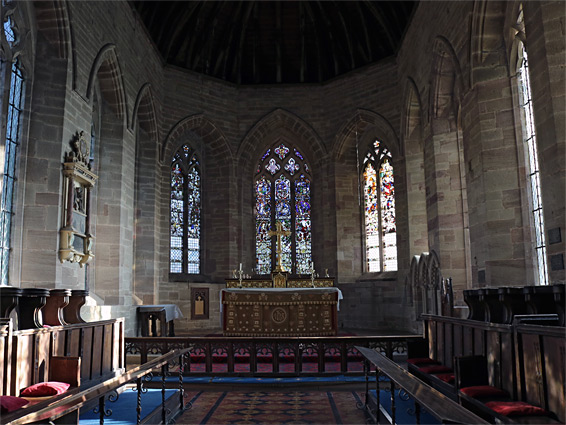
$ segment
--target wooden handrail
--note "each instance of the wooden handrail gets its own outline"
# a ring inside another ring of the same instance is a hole
[[[16,425],[45,420],[47,419],[54,420],[75,411],[87,403],[100,397],[128,383],[146,375],[156,368],[166,365],[170,361],[187,353],[191,349],[183,349],[170,352],[151,361],[134,368],[123,374],[105,381],[99,384],[87,389],[60,399],[38,410],[29,412],[28,414],[18,417],[10,421],[7,417],[2,418],[9,421],[5,425]]]
[[[355,348],[382,373],[387,376],[429,412],[443,423],[478,424],[486,424],[489,423],[477,416],[414,376],[391,360],[379,353],[366,347],[356,346]]]

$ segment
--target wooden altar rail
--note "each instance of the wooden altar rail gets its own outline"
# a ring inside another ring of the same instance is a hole
[[[428,342],[429,356],[452,368],[455,356],[479,355],[487,357],[489,384],[504,389],[511,394],[513,399],[527,402],[541,407],[557,414],[560,420],[566,423],[566,364],[565,360],[566,344],[566,328],[559,326],[542,326],[530,324],[505,325],[473,320],[430,315],[423,315]]]
[[[415,401],[415,409],[416,423],[420,423],[420,412],[423,407],[442,423],[459,424],[488,424],[484,420],[415,377],[390,359],[371,349],[360,346],[354,347],[363,355],[366,360],[365,364],[366,382],[364,410],[376,424],[381,422],[380,404],[379,400],[380,384],[379,375],[386,375],[389,379],[389,392],[391,396],[391,423],[396,424],[395,391],[402,390]],[[376,397],[371,396],[369,384],[370,368],[369,363],[375,366]]]
[[[327,356],[340,356],[340,371],[334,372],[349,375],[361,375],[363,371],[348,371],[348,356],[359,355],[354,346],[365,346],[382,352],[391,359],[394,353],[405,353],[408,341],[423,341],[422,335],[399,335],[397,336],[353,336],[331,337],[190,337],[149,338],[135,337],[125,339],[126,356],[140,355],[140,363],[146,363],[149,356],[162,354],[175,349],[188,349],[187,360],[184,371],[185,375],[210,375],[213,371],[214,357],[225,357],[226,371],[214,371],[214,375],[233,376],[247,375],[258,376],[280,376],[319,375],[332,373],[326,370]],[[302,370],[305,356],[316,356],[318,364],[317,372],[306,372]],[[258,365],[260,356],[271,356],[272,372],[258,372]],[[294,356],[293,372],[280,372],[281,358],[284,356]],[[191,356],[204,357],[205,371],[195,372],[191,366]],[[236,360],[237,356],[248,356],[249,371],[235,371]]]
[[[19,396],[20,390],[30,385],[48,380],[51,356],[68,356],[81,358],[81,367],[80,374],[82,386],[88,386],[123,372],[124,368],[124,318],[109,320],[43,328],[13,331],[9,321],[0,322],[0,374],[4,383],[0,389],[0,395],[8,395]]]
[[[184,391],[181,374],[179,378],[179,392],[169,399],[165,400],[166,379],[168,364],[173,361],[183,362],[183,357],[188,350],[179,350],[165,354],[147,363],[139,366],[117,376],[106,380],[83,391],[71,393],[57,397],[55,401],[46,401],[30,407],[2,416],[2,423],[6,425],[16,425],[40,422],[45,423],[78,423],[78,412],[81,407],[89,408],[97,404],[100,415],[100,423],[102,424],[110,411],[106,402],[119,400],[118,390],[129,383],[136,382],[137,400],[136,412],[132,411],[132,423],[134,416],[137,412],[137,423],[140,423],[141,403],[144,391],[144,377],[156,370],[161,369],[161,386],[162,400],[157,417],[144,417],[144,423],[169,423],[177,414],[185,409]]]

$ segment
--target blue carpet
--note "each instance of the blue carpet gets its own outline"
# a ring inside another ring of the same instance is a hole
[[[127,389],[119,395],[117,402],[106,402],[105,408],[111,410],[112,414],[104,419],[104,424],[119,425],[125,425],[136,424],[137,414],[136,410],[137,402],[137,392],[131,389]],[[162,400],[161,389],[148,389],[147,393],[142,393],[141,400],[141,418],[142,420],[159,406]],[[88,411],[82,411],[79,418],[79,425],[98,425],[100,416],[91,409]],[[165,389],[165,396],[167,400],[171,396],[178,390],[174,389]]]
[[[411,425],[416,423],[416,419],[414,411],[415,409],[415,402],[405,394],[405,396],[399,398],[399,390],[395,390],[396,423],[402,425]],[[391,395],[390,391],[380,390],[380,404],[391,416]],[[420,424],[440,424],[440,421],[421,407],[420,416]],[[372,395],[375,396],[376,392],[375,390],[371,390]]]

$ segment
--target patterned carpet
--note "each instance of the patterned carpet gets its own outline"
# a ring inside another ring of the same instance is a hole
[[[188,392],[192,407],[176,420],[176,424],[329,424],[365,424],[365,417],[363,411],[357,409],[356,404],[364,398],[359,393],[348,391],[313,391],[303,392],[299,391],[281,392],[251,391],[230,391],[224,392],[212,391]]]

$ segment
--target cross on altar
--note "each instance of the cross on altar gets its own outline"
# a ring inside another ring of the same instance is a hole
[[[291,232],[283,229],[283,226],[280,221],[277,221],[275,226],[276,230],[275,231],[271,230],[267,233],[269,237],[277,236],[277,244],[276,248],[277,264],[275,272],[283,272],[282,265],[282,245],[281,236],[290,236]]]

